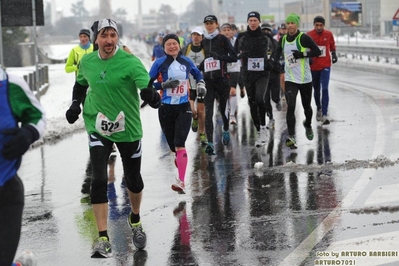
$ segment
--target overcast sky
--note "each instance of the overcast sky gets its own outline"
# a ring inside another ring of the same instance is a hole
[[[166,4],[170,5],[175,13],[179,14],[185,11],[187,7],[191,2],[191,0],[175,0],[171,1],[159,0],[141,0],[142,8],[142,14],[149,14],[150,10],[154,8],[157,12],[162,4]],[[111,0],[111,6],[113,10],[120,8],[125,8],[129,16],[132,16],[138,14],[138,0]],[[62,8],[64,16],[68,16],[72,15],[71,11],[70,11],[72,4],[78,2],[78,0],[44,0],[44,6],[49,2],[55,2],[57,10]],[[95,0],[85,0],[85,7],[89,12],[93,9],[92,5],[99,5],[99,1]]]

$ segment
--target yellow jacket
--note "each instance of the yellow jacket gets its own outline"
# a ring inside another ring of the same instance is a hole
[[[71,50],[67,59],[65,67],[65,71],[68,73],[71,73],[75,71],[76,76],[77,75],[78,67],[78,65],[82,57],[86,54],[93,52],[93,45],[92,43],[88,49],[84,49],[79,45],[78,45]]]

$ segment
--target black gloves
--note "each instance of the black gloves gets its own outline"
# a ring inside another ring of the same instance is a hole
[[[335,51],[333,51],[332,54],[332,63],[335,64],[338,60],[338,58]]]
[[[66,118],[69,123],[72,124],[79,118],[79,114],[81,113],[80,103],[79,105],[78,101],[74,100],[72,103],[72,104],[68,110],[66,112]]]
[[[202,80],[200,80],[197,84],[197,96],[199,100],[203,100],[206,95],[207,89],[206,91],[205,82]]]
[[[141,99],[145,102],[146,102],[153,108],[159,108],[161,104],[161,100],[160,96],[158,92],[152,88],[147,88],[142,90],[141,89],[140,95]]]
[[[172,88],[176,88],[180,83],[180,81],[176,79],[169,78],[169,79],[161,84],[163,89]]]
[[[292,53],[293,51],[293,57],[296,59],[300,59],[305,57],[303,53],[304,52],[301,52],[297,50],[293,50]]]
[[[31,144],[39,138],[39,133],[32,125],[28,125],[21,128],[15,128],[3,130],[2,133],[5,135],[13,136],[9,141],[5,143],[2,152],[4,158],[10,160],[16,159],[22,156],[29,148]]]

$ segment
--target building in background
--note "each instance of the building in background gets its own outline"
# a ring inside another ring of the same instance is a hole
[[[360,36],[389,36],[392,31],[392,19],[399,7],[399,2],[396,0],[360,0],[356,1],[326,0],[304,0],[300,1],[295,1],[284,4],[284,16],[292,12],[297,13],[301,18],[300,30],[306,31],[313,28],[313,18],[318,15],[322,15],[326,20],[326,27],[336,34],[348,34],[352,35],[356,33]],[[359,23],[355,26],[349,25],[334,26],[332,22],[332,14],[331,5],[335,3],[343,5],[347,3],[358,3],[361,7],[361,13],[357,18]]]

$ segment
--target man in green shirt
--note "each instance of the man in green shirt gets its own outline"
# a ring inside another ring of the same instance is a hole
[[[136,56],[126,53],[118,45],[118,31],[116,22],[110,19],[101,19],[98,25],[98,33],[95,41],[98,45],[98,51],[88,54],[82,58],[76,82],[73,89],[73,98],[72,105],[66,113],[66,117],[69,123],[74,123],[78,118],[81,111],[80,105],[87,90],[83,111],[85,127],[89,136],[89,142],[90,156],[93,172],[90,196],[93,210],[100,237],[94,242],[92,258],[106,258],[112,256],[111,245],[107,231],[108,204],[107,191],[107,164],[114,142],[118,148],[123,163],[124,175],[128,191],[132,211],[128,218],[128,223],[132,229],[133,243],[138,249],[143,249],[146,244],[146,235],[143,229],[139,214],[144,184],[140,173],[142,148],[141,146],[142,128],[139,109],[140,105],[139,88],[141,99],[149,103],[153,108],[158,108],[160,104],[160,96],[153,88],[147,88],[150,79],[147,71],[141,62]]]

